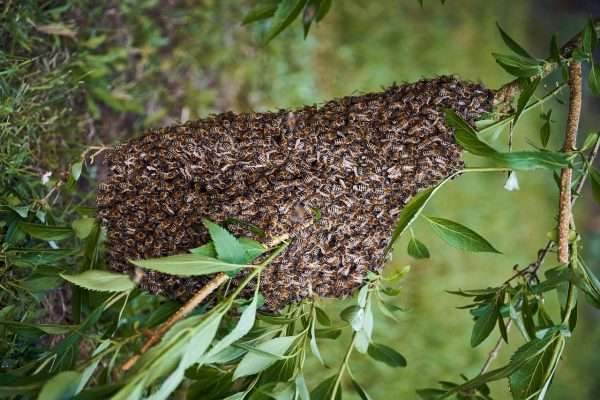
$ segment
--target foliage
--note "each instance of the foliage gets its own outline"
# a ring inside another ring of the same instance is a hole
[[[175,391],[190,397],[241,399],[338,399],[349,387],[365,400],[371,397],[350,367],[354,351],[390,368],[407,367],[407,359],[390,346],[374,340],[374,331],[379,322],[375,310],[395,321],[400,310],[391,300],[399,294],[397,283],[409,269],[386,275],[369,275],[353,304],[342,311],[339,319],[327,313],[316,299],[291,306],[276,316],[260,313],[260,272],[289,242],[267,248],[244,237],[235,237],[214,222],[204,221],[212,241],[188,254],[153,260],[133,260],[138,266],[176,274],[227,272],[239,282],[235,288],[221,288],[215,307],[202,307],[168,331],[160,343],[143,355],[133,370],[124,375],[117,367],[140,347],[146,331],[160,325],[177,309],[178,304],[138,291],[129,277],[104,271],[103,233],[88,202],[97,170],[80,139],[67,133],[76,125],[99,129],[102,119],[121,120],[118,131],[159,121],[161,112],[143,119],[146,92],[120,74],[134,56],[114,37],[85,26],[107,10],[91,6],[86,22],[69,7],[48,8],[28,1],[6,7],[3,41],[2,74],[3,156],[1,223],[4,267],[2,304],[13,303],[0,309],[0,322],[6,356],[0,394],[46,398],[142,398],[165,398]],[[507,378],[514,398],[544,397],[577,321],[577,297],[585,297],[594,307],[600,307],[600,284],[581,256],[581,237],[573,231],[571,263],[546,269],[544,279],[538,277],[545,255],[555,249],[552,240],[539,260],[517,271],[498,287],[452,292],[471,301],[465,306],[474,320],[470,346],[477,347],[496,330],[503,341],[509,342],[508,329],[513,324],[524,340],[506,365],[457,382],[441,381],[441,387],[418,390],[422,398],[492,398],[488,382]],[[515,54],[495,56],[500,67],[520,78],[527,78],[513,113],[490,115],[490,121],[477,130],[449,111],[448,122],[455,128],[460,145],[487,164],[482,167],[467,167],[462,174],[532,170],[547,174],[565,167],[572,167],[580,183],[588,175],[596,198],[600,198],[600,175],[591,165],[590,156],[598,144],[598,134],[591,134],[572,155],[548,149],[552,108],[542,115],[545,124],[539,139],[543,149],[500,151],[483,140],[483,132],[511,125],[511,131],[523,115],[560,91],[537,97],[545,65],[570,62],[555,52],[546,60],[537,59],[500,29],[502,39]],[[401,212],[392,242],[411,230],[408,254],[418,259],[432,256],[426,246],[414,237],[412,226],[422,216],[440,238],[461,250],[499,252],[487,239],[458,222],[421,213],[445,182],[416,196]],[[245,23],[272,18],[264,37],[268,42],[302,13],[305,33],[328,12],[331,1],[264,1],[262,11],[250,10]],[[345,354],[330,375],[312,385],[305,382],[306,361],[310,354],[326,367],[332,362],[322,354],[323,342],[341,339],[351,335]],[[39,323],[39,300],[67,286],[71,288],[72,320],[61,324]],[[152,2],[143,3],[141,15],[126,1],[120,16],[137,28],[132,36],[143,36],[160,50],[169,41],[151,21]],[[591,58],[598,39],[589,24],[584,33],[583,48],[572,56],[592,65],[588,81],[593,92],[599,92],[597,64]],[[164,74],[147,66],[158,60],[140,49],[141,69],[148,67],[147,74]],[[545,300],[553,292],[561,300],[554,316]],[[70,153],[61,146],[45,146],[54,139],[76,143]],[[40,349],[35,342],[48,335],[57,339],[49,346]],[[63,176],[39,177],[56,170],[66,171]],[[13,301],[25,294],[34,300],[30,303]],[[78,113],[86,114],[87,121],[73,117]],[[31,57],[48,51],[52,57]],[[45,68],[53,57],[56,68]],[[31,20],[33,24],[19,24],[17,20]],[[29,82],[18,81],[28,75]]]

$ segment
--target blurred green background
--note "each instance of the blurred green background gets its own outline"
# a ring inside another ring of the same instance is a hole
[[[303,40],[300,22],[265,46],[259,44],[262,25],[246,27],[239,23],[254,1],[215,1],[156,0],[109,2],[68,1],[40,3],[28,0],[4,5],[0,93],[0,145],[4,159],[1,184],[13,186],[32,197],[44,195],[39,176],[50,170],[54,178],[77,158],[85,146],[121,142],[149,127],[162,126],[226,110],[243,111],[296,107],[350,94],[379,90],[383,86],[451,72],[493,88],[511,79],[495,63],[491,51],[506,52],[497,31],[496,21],[539,57],[546,57],[550,34],[558,31],[564,40],[583,26],[588,14],[599,11],[593,2],[449,1],[444,7],[437,1],[426,1],[422,9],[415,0],[390,0],[365,2],[335,1],[331,13]],[[456,220],[480,232],[505,254],[499,255],[466,254],[445,245],[423,224],[417,223],[414,234],[430,248],[432,259],[416,262],[406,256],[406,239],[397,246],[390,268],[411,264],[413,268],[403,284],[399,304],[410,309],[395,323],[378,317],[375,328],[375,339],[402,352],[408,360],[408,368],[394,370],[359,355],[353,355],[352,366],[357,379],[375,399],[413,399],[417,388],[436,386],[436,380],[460,380],[459,373],[475,376],[495,341],[494,335],[476,349],[469,348],[471,321],[468,312],[455,307],[465,303],[445,290],[488,287],[505,281],[515,263],[524,266],[533,260],[553,226],[557,194],[550,174],[520,173],[520,192],[504,191],[504,175],[466,175],[446,186],[431,204],[427,213]],[[600,324],[600,314],[586,306],[548,397],[552,399],[600,399]],[[600,218],[597,207],[586,201],[580,202],[580,224],[585,230],[590,263],[597,272],[600,250]],[[527,137],[535,141],[541,122],[537,112],[531,112],[519,126],[515,146],[527,147]],[[347,341],[323,344],[323,353],[331,365],[336,365],[344,352]],[[598,104],[587,101],[582,131],[598,127]],[[510,398],[504,381],[493,386],[496,399]],[[559,146],[562,123],[553,124],[554,145]],[[308,373],[311,386],[323,377],[322,369]],[[324,302],[329,308],[341,310],[348,302]],[[348,386],[345,399],[359,399]],[[564,107],[554,102],[556,121]],[[506,349],[495,363],[503,362],[510,349]],[[91,170],[92,176],[102,176],[100,168]],[[475,166],[478,160],[469,158],[467,162]]]

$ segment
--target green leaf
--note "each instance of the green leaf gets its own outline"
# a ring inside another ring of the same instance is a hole
[[[81,373],[74,371],[65,371],[56,375],[46,382],[39,394],[38,400],[66,400],[70,399],[76,395],[81,377]]]
[[[528,78],[542,74],[542,67],[541,63],[535,60],[515,56],[498,54],[499,53],[492,53],[495,58],[497,63],[510,74],[516,77],[524,78]]]
[[[18,222],[18,228],[25,232],[34,238],[48,241],[53,240],[62,240],[68,238],[73,235],[73,230],[67,226],[55,226],[38,224],[23,222]]]
[[[600,64],[594,63],[592,63],[592,67],[591,67],[588,79],[589,86],[593,94],[597,96],[600,96]]]
[[[310,396],[310,400],[342,400],[342,391],[341,386],[337,386],[337,376],[335,374],[321,382],[316,388],[311,391]],[[333,392],[336,391],[335,397],[333,397]]]
[[[592,192],[593,196],[598,204],[600,204],[600,172],[593,168],[590,168],[589,173],[591,182]]]
[[[273,16],[272,24],[265,38],[265,43],[269,42],[293,22],[300,13],[304,6],[307,0],[281,0]]]
[[[172,275],[185,276],[197,276],[211,274],[219,272],[234,272],[244,267],[252,267],[252,266],[227,263],[214,258],[193,254],[179,254],[160,258],[141,260],[130,260],[131,263],[137,266]]]
[[[334,340],[338,338],[341,334],[343,329],[339,328],[324,328],[322,329],[316,329],[315,332],[315,336],[320,339],[330,339]]]
[[[76,275],[60,274],[62,278],[76,285],[89,290],[107,292],[115,292],[128,291],[135,288],[135,284],[128,275],[100,270],[88,270]]]
[[[242,22],[244,25],[272,17],[277,9],[280,0],[262,0],[245,15]]]
[[[266,369],[278,360],[275,358],[266,354],[271,354],[275,356],[283,356],[296,339],[296,336],[284,336],[268,340],[256,346],[256,349],[260,351],[258,352],[249,351],[242,359],[235,370],[233,377],[235,379],[242,377],[256,374]]]
[[[430,253],[426,246],[422,242],[415,238],[411,238],[408,245],[407,251],[410,256],[416,259],[425,259],[430,257]]]
[[[538,78],[531,80],[526,81],[523,85],[521,94],[519,96],[517,103],[517,108],[515,113],[513,126],[516,126],[517,123],[529,101],[534,94],[538,87],[541,80],[538,76]]]
[[[384,344],[371,343],[368,349],[368,353],[373,359],[384,363],[392,367],[406,367],[407,363],[405,358],[399,353],[395,350],[390,347],[383,345]]]
[[[372,400],[372,399],[366,391],[354,378],[355,377],[351,377],[351,381],[354,388],[361,399],[362,400]]]
[[[87,217],[83,217],[72,222],[72,227],[74,231],[76,236],[80,239],[84,239],[88,237],[92,231],[96,222],[96,218]]]
[[[552,109],[551,109],[546,113],[542,113],[541,117],[544,121],[544,122],[540,130],[540,140],[543,147],[547,147],[550,138],[551,132],[551,121]]]
[[[206,355],[206,359],[216,356],[223,351],[229,346],[243,337],[250,331],[254,324],[256,317],[256,312],[258,301],[258,291],[256,291],[252,301],[242,313],[238,322],[234,328],[224,337],[213,345]]]
[[[247,255],[245,249],[235,237],[225,229],[209,220],[205,219],[204,218],[203,223],[208,230],[218,256],[218,259],[225,262],[235,264],[245,264]]]
[[[83,166],[83,162],[81,161],[77,162],[76,162],[71,165],[71,175],[76,182],[79,178],[80,178]]]
[[[592,149],[600,138],[600,134],[597,132],[593,132],[588,134],[584,142],[584,143],[579,150],[584,152]]]
[[[498,22],[497,27],[500,32],[502,38],[506,45],[516,54],[520,56],[525,58],[534,59],[528,52],[508,35],[502,28]]]
[[[569,161],[567,157],[564,153],[560,153],[548,151],[517,151],[519,152],[498,153],[491,157],[500,166],[509,168],[513,170],[526,170],[541,169],[558,170],[569,166]]]
[[[476,347],[488,337],[493,330],[496,324],[498,316],[498,310],[495,302],[484,305],[484,306],[479,309],[484,312],[476,320],[472,331],[471,340],[471,346]]]
[[[317,306],[315,306],[315,311],[317,320],[321,325],[326,326],[330,326],[331,324],[331,320],[327,314],[324,310]]]
[[[217,257],[217,254],[214,245],[211,241],[199,247],[189,250],[189,252],[193,254],[200,255],[208,257],[215,258]]]
[[[445,109],[445,115],[446,121],[449,126],[455,129],[455,139],[461,147],[475,155],[484,156],[490,156],[496,154],[498,151],[493,148],[479,139],[475,130],[461,116],[451,109]]]
[[[583,35],[583,49],[587,54],[591,54],[597,46],[598,38],[597,33],[595,29],[593,20],[590,19],[584,30]]]
[[[564,337],[553,338],[549,344],[545,346],[541,352],[523,362],[518,369],[509,376],[509,383],[511,392],[515,400],[528,400],[538,395],[540,396],[535,398],[542,398],[553,375],[556,365],[564,347]]]
[[[319,7],[315,18],[317,22],[319,22],[327,15],[331,8],[332,2],[332,0],[322,0],[320,1],[320,5]]]
[[[470,229],[458,223],[446,219],[434,217],[425,216],[436,234],[450,245],[459,249],[476,252],[487,252],[500,253],[488,241],[478,234]]]
[[[556,34],[553,34],[550,44],[550,58],[553,62],[560,63],[561,59],[560,53],[560,49],[558,43],[558,38]]]
[[[427,204],[430,199],[451,177],[448,177],[436,186],[417,193],[404,207],[400,213],[389,243],[386,252],[390,251],[393,245],[397,240],[416,219]]]

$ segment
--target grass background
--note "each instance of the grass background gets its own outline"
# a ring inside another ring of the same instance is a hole
[[[378,90],[383,86],[451,72],[494,88],[510,79],[494,62],[491,51],[505,51],[495,26],[496,21],[537,55],[545,57],[550,34],[558,30],[564,39],[581,27],[594,6],[590,3],[505,1],[501,2],[449,1],[444,7],[435,1],[426,1],[423,9],[415,1],[335,2],[330,14],[304,41],[298,22],[267,46],[258,44],[263,26],[244,27],[239,23],[253,1],[128,0],[119,2],[74,0],[41,2],[26,0],[0,3],[0,203],[40,210],[39,220],[69,221],[77,204],[93,204],[95,180],[103,174],[102,168],[94,165],[86,171],[86,180],[64,190],[61,196],[44,200],[48,192],[87,146],[120,142],[141,133],[146,128],[171,124],[225,110],[244,111],[294,107],[355,93]],[[453,249],[438,241],[426,225],[417,222],[415,233],[433,252],[430,260],[415,262],[406,257],[406,240],[398,244],[390,269],[411,263],[412,270],[404,284],[399,303],[409,309],[397,324],[378,317],[374,338],[401,351],[409,361],[409,367],[395,371],[356,354],[351,362],[356,377],[375,399],[412,399],[416,388],[435,386],[437,379],[457,380],[459,373],[476,374],[496,337],[490,338],[477,349],[469,348],[471,321],[467,312],[454,308],[462,302],[444,290],[492,286],[508,278],[515,263],[522,266],[532,261],[552,228],[557,195],[550,175],[527,173],[519,175],[521,192],[503,191],[504,177],[496,175],[473,175],[460,178],[443,189],[429,207],[427,213],[453,219],[477,230],[503,251],[502,255],[467,254]],[[600,395],[597,370],[600,365],[598,313],[586,308],[549,395],[551,399],[597,399]],[[591,264],[598,271],[600,224],[597,207],[582,201],[579,225],[585,229]],[[527,147],[527,138],[535,142],[540,121],[536,111],[522,121],[515,144]],[[27,288],[31,295],[22,307],[25,316],[39,315],[39,305],[53,285]],[[342,357],[346,342],[322,346],[326,359],[333,365]],[[493,385],[498,399],[509,398],[505,382]],[[310,369],[308,376],[312,385],[323,378],[323,370]],[[583,121],[583,130],[597,128],[598,118],[590,117]],[[597,116],[598,104],[588,101],[584,113]],[[340,310],[349,303],[324,301],[329,309]],[[560,122],[553,126],[554,145],[559,145]],[[3,292],[0,298],[3,306],[15,300]],[[8,265],[3,265],[2,284],[9,278]],[[348,385],[347,398],[358,399]],[[563,108],[555,102],[557,119]],[[52,173],[48,182],[41,180],[48,171]],[[477,158],[466,160],[476,166]]]

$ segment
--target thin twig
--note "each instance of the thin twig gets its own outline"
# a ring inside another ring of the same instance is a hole
[[[488,370],[492,363],[497,357],[503,342],[503,338],[504,337],[500,336],[497,341],[495,345],[490,352],[487,357],[480,371],[479,375],[484,374]],[[508,333],[512,325],[513,320],[510,318],[506,324],[506,332]]]
[[[582,98],[582,68],[580,62],[572,61],[569,67],[569,80],[570,94],[569,110],[563,150],[566,153],[570,153],[575,150],[577,133],[580,119]],[[561,175],[560,195],[559,204],[558,243],[558,259],[560,263],[567,264],[569,261],[569,234],[572,215],[571,208],[571,192],[572,172],[572,168],[563,168]]]
[[[215,290],[230,278],[225,273],[219,273],[214,277],[180,308],[165,322],[157,329],[151,333],[149,338],[144,344],[138,353],[131,357],[122,365],[121,369],[125,371],[129,370],[138,360],[142,354],[146,352],[159,341],[170,328],[176,323],[185,317],[190,313]]]

